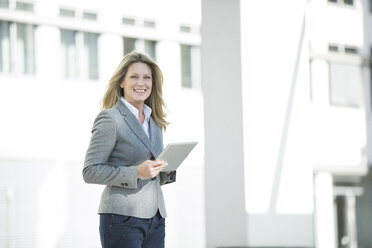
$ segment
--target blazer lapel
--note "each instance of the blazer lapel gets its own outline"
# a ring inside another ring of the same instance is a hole
[[[159,155],[163,148],[162,139],[162,130],[153,119],[151,116],[149,121],[150,125],[151,139],[151,145],[153,149],[155,152],[156,157]]]
[[[124,120],[128,125],[129,127],[144,145],[149,149],[155,159],[155,153],[153,148],[148,137],[147,136],[142,126],[138,120],[130,111],[125,105],[124,103],[119,100],[116,106],[119,110],[119,112],[123,115],[124,119]],[[150,125],[150,130],[152,129]]]

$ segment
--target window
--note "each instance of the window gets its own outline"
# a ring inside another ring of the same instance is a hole
[[[78,60],[77,62],[78,57],[76,43],[76,33],[78,32],[71,30],[61,30],[61,36],[62,52],[63,64],[62,62],[63,68],[63,76],[66,78],[77,78],[78,76]]]
[[[363,97],[362,92],[362,71],[359,65],[346,64],[336,63],[330,63],[329,66],[330,90],[330,97],[331,105],[337,105],[355,107],[361,107]]]
[[[3,7],[8,8],[9,6],[9,0],[0,0],[0,7]]]
[[[155,22],[154,21],[146,20],[144,22],[144,27],[151,28],[155,28],[156,26]]]
[[[360,247],[364,247],[361,241],[364,239],[359,239],[358,235],[359,228],[364,226],[365,223],[363,219],[364,213],[363,211],[360,211],[362,206],[368,208],[367,206],[362,203],[364,200],[365,188],[358,185],[354,185],[349,183],[342,183],[338,182],[336,186],[335,184],[333,190],[334,197],[333,195],[335,229],[336,239],[336,247],[343,248]]]
[[[16,9],[19,10],[28,11],[33,12],[34,10],[34,5],[32,3],[26,2],[17,1],[16,4]]]
[[[189,33],[191,32],[191,27],[189,26],[181,25],[179,28],[179,30],[180,32]]]
[[[129,25],[133,25],[134,27],[135,23],[135,20],[133,18],[129,18],[123,17],[122,20],[122,24]]]
[[[345,0],[343,1],[345,5],[349,5],[353,6],[354,5],[354,1],[352,0]]]
[[[75,11],[71,9],[64,8],[60,8],[59,13],[60,16],[69,17],[73,17],[74,19],[75,15]]]
[[[98,34],[91,33],[85,32],[80,32],[72,30],[66,30],[62,29],[61,33],[62,57],[63,73],[64,78],[79,78],[95,80],[99,78],[98,55]]]
[[[135,45],[136,39],[132,38],[128,38],[126,37],[124,38],[123,38],[124,54],[124,55],[129,53],[130,52],[135,49]]]
[[[124,37],[123,40],[124,51],[124,55],[134,50],[136,50],[144,53],[150,57],[154,60],[156,60],[156,41],[150,40],[137,39],[135,38]]]
[[[310,61],[311,98],[314,103],[330,104],[336,106],[358,107],[362,106],[364,97],[363,96],[363,66],[358,62],[363,60],[362,56],[358,54],[359,49],[355,46],[345,45],[330,43],[328,47],[329,54],[321,57],[314,56]]]
[[[122,17],[122,24],[126,25],[142,27],[147,28],[156,28],[156,23],[154,20],[148,19],[143,19],[128,17]]]
[[[98,79],[98,41],[98,34],[84,32],[84,56],[83,58],[85,59],[84,64],[86,66],[82,67],[86,69],[86,70],[84,74],[89,79]]]
[[[180,46],[181,52],[181,74],[182,76],[181,80],[181,84],[183,88],[195,88],[199,87],[200,83],[200,50],[199,48],[194,46],[181,44]]]
[[[333,44],[329,44],[328,49],[330,52],[338,52],[338,46]]]
[[[328,46],[328,51],[336,53],[341,53],[353,55],[357,55],[359,51],[358,47],[354,46],[338,44],[330,43]]]
[[[354,6],[354,0],[328,0],[328,2],[339,4],[343,5]]]
[[[337,225],[337,237],[338,247],[345,247],[349,245],[348,229],[347,212],[347,198],[344,196],[336,196],[334,200],[335,218]]]
[[[10,72],[10,65],[11,61],[10,54],[10,23],[5,21],[0,21],[0,72]]]
[[[91,20],[96,21],[97,19],[97,14],[92,12],[83,12],[83,19],[87,20]]]
[[[97,13],[96,13],[89,11],[79,11],[81,10],[76,11],[75,9],[66,7],[61,7],[59,10],[59,16],[72,18],[76,18],[80,20],[82,19],[85,20],[96,21],[98,18]]]
[[[17,58],[19,62],[18,65],[18,71],[25,74],[35,74],[35,55],[34,32],[34,27],[33,25],[17,23],[16,25],[17,33],[17,43],[16,48]]]
[[[182,72],[181,70],[182,76],[182,87],[186,88],[190,88],[192,87],[191,70],[191,46],[187,45],[181,45],[181,64]]]
[[[151,40],[144,40],[144,52],[148,55],[153,59],[155,60],[156,58],[156,42]]]
[[[35,45],[34,38],[35,26],[33,25],[19,23],[0,21],[0,66],[0,72],[4,72],[20,74],[35,74]]]
[[[344,51],[346,52],[344,53],[353,54],[358,54],[358,49],[357,47],[345,46]]]

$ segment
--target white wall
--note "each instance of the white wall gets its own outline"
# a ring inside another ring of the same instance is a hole
[[[244,134],[245,207],[247,216],[248,234],[248,244],[252,246],[313,246],[313,227],[312,170],[309,158],[309,103],[308,51],[305,18],[305,1],[271,1],[259,2],[241,1],[242,67]]]
[[[270,1],[266,3],[246,1],[212,1],[204,0],[202,4],[203,16],[202,43],[202,80],[205,110],[206,208],[207,247],[228,246],[313,246],[313,229],[312,168],[308,158],[309,146],[307,138],[309,100],[308,61],[304,18],[305,10],[305,2],[284,2]]]

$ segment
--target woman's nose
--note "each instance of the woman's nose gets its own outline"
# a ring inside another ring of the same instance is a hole
[[[145,79],[141,78],[137,81],[137,85],[144,85],[144,80]]]

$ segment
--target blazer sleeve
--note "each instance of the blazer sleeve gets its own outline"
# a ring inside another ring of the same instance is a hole
[[[117,139],[117,130],[116,123],[107,111],[102,111],[96,118],[93,126],[92,135],[85,159],[83,171],[84,182],[89,183],[116,186],[132,189],[138,188],[137,170],[137,166],[121,166],[115,167],[108,164],[107,162],[116,143]]]
[[[176,171],[173,171],[168,175],[167,176],[165,172],[160,172],[160,185],[162,185],[172,183],[176,181]]]

